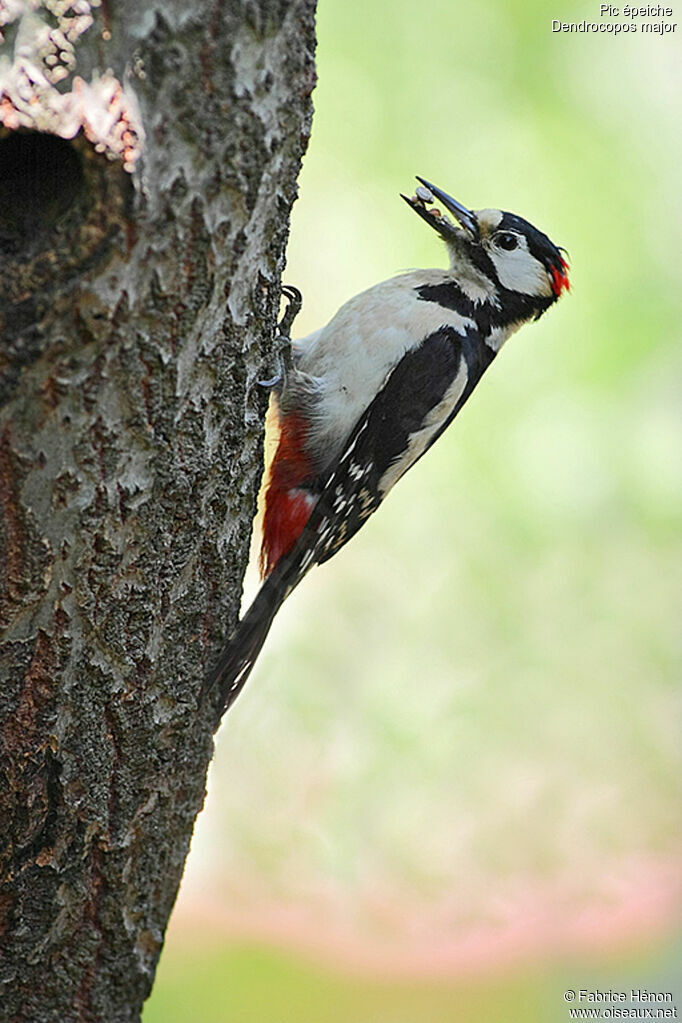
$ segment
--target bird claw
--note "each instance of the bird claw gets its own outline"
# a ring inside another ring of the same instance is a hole
[[[267,389],[273,388],[282,383],[289,370],[293,369],[293,364],[290,345],[290,335],[291,327],[302,306],[302,295],[298,288],[291,285],[281,285],[281,291],[287,302],[287,307],[277,325],[276,332],[276,340],[283,342],[282,349],[277,355],[277,370],[271,378],[259,380],[258,385]]]
[[[277,371],[271,378],[257,381],[259,385],[265,388],[272,388],[282,383],[288,372],[293,369],[293,362],[290,344],[290,333],[292,325],[302,306],[302,295],[298,288],[291,285],[281,285],[281,291],[287,302],[287,307],[277,325],[276,332],[276,340],[282,342],[282,348],[277,354]]]
[[[258,385],[262,387],[267,389],[275,387],[282,379],[282,372],[281,367],[276,374],[272,377],[266,380],[257,380]]]
[[[277,333],[279,337],[290,338],[291,327],[294,320],[300,311],[303,299],[300,290],[291,285],[282,285],[281,288],[282,295],[287,299],[288,304],[280,320],[277,325]]]

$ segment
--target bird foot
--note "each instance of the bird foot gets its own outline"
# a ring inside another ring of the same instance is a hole
[[[276,373],[270,378],[258,381],[259,385],[265,388],[272,388],[281,383],[286,375],[293,367],[290,333],[293,323],[301,308],[303,299],[300,290],[290,285],[281,285],[281,293],[287,301],[287,306],[276,327],[276,341],[281,342],[281,348],[276,355],[277,367]]]
[[[300,290],[293,286],[289,285],[281,285],[281,291],[288,304],[277,326],[277,336],[289,339],[292,325],[302,306],[303,299]]]

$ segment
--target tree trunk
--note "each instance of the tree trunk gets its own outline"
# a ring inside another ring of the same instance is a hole
[[[0,984],[0,1016],[11,1021],[135,1021],[149,992],[205,787],[215,718],[197,703],[203,677],[236,619],[261,469],[265,398],[255,381],[269,373],[283,256],[300,163],[308,139],[314,74],[314,0],[79,1],[0,0],[0,221]]]

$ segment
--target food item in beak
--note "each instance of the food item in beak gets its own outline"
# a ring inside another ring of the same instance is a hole
[[[434,197],[430,190],[423,185],[419,185],[415,191],[415,198],[425,204],[430,204],[434,202]]]

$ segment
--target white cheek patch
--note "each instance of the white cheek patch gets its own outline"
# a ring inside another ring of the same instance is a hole
[[[519,235],[518,247],[510,251],[500,250],[492,244],[489,250],[490,257],[495,267],[499,281],[507,289],[519,293],[534,296],[549,296],[552,292],[551,284],[547,273],[542,263],[528,251],[526,239]]]

